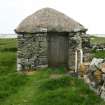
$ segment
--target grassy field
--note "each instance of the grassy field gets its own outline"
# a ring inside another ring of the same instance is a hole
[[[91,43],[91,44],[96,45],[97,44],[101,44],[105,43],[105,37],[99,37],[91,36],[91,41],[90,39]],[[94,55],[94,57],[99,58],[105,58],[105,51],[94,51],[96,50],[92,51],[92,52]]]
[[[92,51],[94,57],[99,58],[105,59],[105,51]]]
[[[0,105],[105,105],[105,102],[98,96],[92,91],[89,88],[82,80],[68,76],[65,75],[66,71],[64,68],[52,69],[54,68],[48,68],[41,70],[34,71],[31,75],[27,75],[19,73],[16,72],[16,39],[9,40],[7,39],[2,39],[4,40],[0,40]]]
[[[101,37],[91,36],[91,43],[94,44],[100,44],[105,43],[105,37]]]

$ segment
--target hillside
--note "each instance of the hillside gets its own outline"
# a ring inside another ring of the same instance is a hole
[[[68,72],[64,69],[66,68],[57,68],[59,69],[48,68],[41,70],[36,70],[36,71],[25,74],[17,73],[16,70],[16,39],[0,39],[0,105],[105,105],[105,102],[99,97],[92,91],[89,88],[82,80],[70,76],[64,75]]]

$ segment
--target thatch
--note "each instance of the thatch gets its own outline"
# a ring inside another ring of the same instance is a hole
[[[40,10],[29,16],[20,23],[18,27],[17,27],[15,31],[18,33],[33,33],[47,31],[47,32],[52,31],[63,32],[67,32],[76,31],[85,30],[85,28],[79,23],[70,18],[62,13],[50,8],[44,8]]]

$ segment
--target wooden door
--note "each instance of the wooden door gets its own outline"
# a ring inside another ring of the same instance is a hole
[[[68,33],[56,33],[52,32],[54,33],[48,33],[49,42],[48,45],[48,64],[50,67],[54,67],[67,66],[68,56],[68,40],[67,35],[64,35]]]

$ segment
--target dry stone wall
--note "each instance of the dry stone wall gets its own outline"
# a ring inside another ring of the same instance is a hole
[[[18,35],[18,43],[17,60],[17,70],[24,70],[35,69],[39,67],[48,67],[48,39],[47,32],[39,32],[41,33],[31,34],[24,34]],[[74,70],[75,66],[75,50],[78,49],[82,49],[82,33],[80,32],[71,32],[70,34],[69,32],[68,39],[69,40],[68,47],[68,68]],[[78,52],[78,65],[80,62],[80,52]],[[84,55],[87,53],[86,51]]]
[[[94,91],[105,100],[105,59],[97,58],[93,58],[93,59],[90,64],[89,69],[85,76],[84,77],[85,82],[86,81],[87,84],[88,82],[89,87]]]
[[[78,49],[82,49],[82,43],[81,45],[82,41],[81,34],[80,32],[72,32],[74,33],[69,33],[69,41],[68,54],[68,59],[69,57],[68,62],[69,69],[74,70],[75,68],[75,51]],[[78,52],[78,63],[80,63],[80,54],[79,53],[81,52]]]
[[[48,46],[47,39],[47,35],[46,33],[43,33],[39,34],[35,34],[19,35],[18,38],[18,45],[17,60],[17,70],[22,70],[35,69],[37,67],[42,66],[44,66],[42,65],[47,66],[48,62],[47,50]]]

